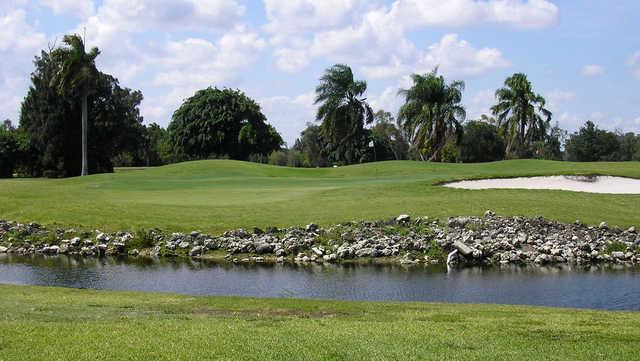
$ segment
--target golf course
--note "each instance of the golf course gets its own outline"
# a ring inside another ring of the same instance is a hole
[[[112,231],[157,228],[169,231],[198,231],[219,233],[236,228],[303,225],[313,222],[324,226],[352,220],[375,220],[395,217],[400,214],[446,218],[450,216],[482,215],[488,208],[501,215],[542,216],[567,223],[579,220],[588,224],[597,224],[604,221],[613,226],[627,227],[640,224],[640,195],[595,194],[552,190],[517,190],[511,189],[465,190],[440,187],[440,183],[462,179],[499,178],[544,175],[613,175],[640,179],[640,168],[637,162],[563,162],[536,160],[514,160],[477,164],[454,164],[407,161],[389,161],[333,168],[308,169],[283,167],[228,160],[202,160],[151,168],[121,169],[115,173],[63,179],[0,179],[0,219]]]

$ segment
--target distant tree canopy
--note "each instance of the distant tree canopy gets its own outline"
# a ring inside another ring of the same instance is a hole
[[[21,107],[19,129],[24,134],[27,148],[23,161],[24,173],[34,176],[63,177],[80,175],[82,159],[81,133],[82,109],[80,99],[86,93],[82,88],[69,88],[62,95],[55,87],[51,86],[53,77],[58,74],[65,60],[65,53],[58,53],[52,58],[49,53],[44,51],[34,61],[35,69],[31,76],[31,85]],[[99,71],[92,82],[92,89],[87,98],[89,112],[88,135],[88,145],[89,173],[111,172],[113,169],[112,158],[131,141],[130,136],[140,130],[142,121],[138,107],[143,98],[142,93],[121,87],[117,79]]]
[[[399,111],[398,116],[399,124],[408,136],[411,143],[412,153],[418,158],[424,160],[440,161],[443,156],[443,150],[449,141],[460,141],[462,134],[462,124],[466,116],[466,112],[461,102],[465,83],[461,81],[454,81],[446,84],[445,78],[437,73],[438,69],[436,68],[428,74],[411,74],[413,85],[407,89],[402,89],[398,92],[405,100]]]
[[[171,121],[168,127],[169,143],[176,160],[204,159],[214,157],[229,157],[233,159],[247,160],[253,154],[269,155],[272,151],[279,149],[284,143],[279,133],[270,125],[266,123],[266,119],[257,103],[238,90],[213,88],[209,87],[198,91],[184,102],[174,113]]]
[[[12,177],[14,173],[19,166],[23,150],[24,142],[18,130],[14,128],[9,120],[7,120],[0,124],[0,178],[7,178]]]
[[[620,144],[618,138],[615,133],[599,129],[592,121],[587,121],[584,126],[580,128],[578,132],[571,134],[566,144],[566,150],[569,160],[574,161],[609,161],[618,160],[619,156]]]
[[[551,112],[545,108],[546,102],[543,96],[533,92],[532,84],[524,73],[516,73],[506,79],[503,87],[497,90],[495,94],[498,101],[491,109],[497,120],[498,126],[502,128],[506,143],[507,158],[528,158],[533,156],[533,142],[544,142],[550,126]]]
[[[477,162],[484,162],[495,161],[504,159],[505,153],[505,144],[503,139],[500,135],[497,126],[481,121],[469,121],[464,126],[464,133],[460,145],[460,161],[472,163]]]
[[[331,162],[342,164],[358,163],[366,160],[368,155],[368,137],[364,126],[373,122],[373,111],[364,96],[367,86],[366,81],[356,80],[350,67],[342,64],[337,64],[325,70],[315,91],[316,95],[315,104],[319,105],[316,120],[321,122],[322,135],[325,142],[324,152]]]

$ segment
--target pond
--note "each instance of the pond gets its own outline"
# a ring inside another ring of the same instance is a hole
[[[446,187],[466,189],[536,189],[563,190],[596,193],[619,194],[640,194],[640,179],[611,176],[539,176],[537,177],[497,178],[492,179],[466,180],[447,183],[442,185]]]
[[[448,271],[442,266],[416,266],[412,267],[361,265],[267,265],[223,264],[190,260],[151,259],[77,258],[66,256],[23,256],[6,254],[0,256],[0,283],[6,283],[120,290],[155,291],[200,295],[222,295],[387,301],[416,301],[470,303],[520,304],[617,310],[640,310],[640,269],[594,267],[574,270],[568,266],[560,268],[467,268]]]

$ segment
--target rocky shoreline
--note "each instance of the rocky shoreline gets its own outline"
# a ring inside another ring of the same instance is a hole
[[[457,217],[441,220],[424,217],[415,219],[405,214],[389,220],[349,222],[323,228],[313,224],[302,227],[233,230],[214,236],[195,231],[188,233],[169,233],[156,230],[125,232],[78,231],[74,229],[51,229],[35,223],[22,224],[10,221],[0,221],[0,253],[60,255],[76,255],[90,257],[114,256],[147,257],[186,257],[218,260],[237,263],[316,263],[377,262],[410,264],[487,265],[514,264],[518,265],[587,264],[609,264],[640,265],[640,233],[633,227],[624,230],[608,226],[603,222],[598,227],[585,225],[578,221],[572,224],[564,224],[538,217],[501,217],[488,210],[483,217]]]

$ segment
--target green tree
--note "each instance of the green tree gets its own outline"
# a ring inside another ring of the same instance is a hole
[[[363,96],[367,87],[366,82],[354,80],[353,72],[348,65],[337,64],[327,69],[320,79],[320,84],[315,88],[316,95],[315,104],[320,104],[317,113],[316,120],[321,121],[321,128],[326,144],[326,150],[331,160],[340,163],[347,164],[362,161],[367,151],[367,140],[364,125],[373,123],[373,111]]]
[[[622,161],[626,161],[637,160],[636,155],[640,155],[640,137],[632,132],[628,132],[623,134],[617,134],[618,139],[620,144],[618,160]]]
[[[578,132],[572,134],[569,138],[565,147],[569,160],[574,161],[609,161],[616,160],[620,148],[620,144],[615,133],[610,132],[600,129],[591,121],[587,121],[584,126],[580,128]]]
[[[503,138],[500,135],[498,129],[495,125],[482,121],[469,121],[464,126],[464,134],[459,146],[460,152],[460,160],[466,163],[498,161],[504,159],[505,153],[505,146]]]
[[[23,141],[18,130],[14,128],[9,120],[5,120],[0,126],[0,178],[8,178],[12,177],[14,173],[20,165],[21,157],[23,153]]]
[[[301,153],[302,161],[302,166],[307,167],[325,167],[329,165],[329,161],[325,154],[324,150],[326,146],[322,135],[322,131],[320,126],[312,124],[307,124],[307,128],[302,131],[299,138],[295,142],[293,149],[298,151]]]
[[[491,109],[504,133],[507,143],[506,149],[507,157],[527,157],[531,155],[531,146],[533,142],[544,141],[548,130],[552,113],[545,108],[545,99],[540,95],[533,92],[532,85],[524,73],[516,73],[506,79],[503,87],[497,90],[495,94],[498,101]]]
[[[191,97],[185,100],[179,109],[175,111],[168,127],[169,141],[172,151],[177,160],[204,159],[211,157],[230,157],[234,159],[247,160],[251,154],[269,155],[273,150],[279,150],[284,143],[278,132],[270,125],[266,123],[266,119],[257,103],[238,90],[209,88],[198,91]]]
[[[411,76],[413,83],[412,87],[408,89],[401,89],[398,94],[404,96],[405,102],[400,109],[398,116],[398,120],[409,136],[413,152],[422,160],[440,161],[442,156],[442,150],[447,142],[453,138],[456,142],[461,138],[463,129],[462,124],[466,116],[465,108],[461,104],[464,82],[457,81],[447,84],[443,76],[437,74],[437,68],[427,74],[415,74]]]
[[[22,103],[20,114],[19,129],[24,136],[27,149],[23,158],[25,173],[32,176],[66,177],[80,175],[82,166],[82,134],[81,125],[82,111],[78,100],[81,94],[78,89],[70,91],[61,96],[57,89],[50,86],[54,77],[62,66],[63,57],[59,56],[53,57],[50,52],[43,51],[34,61],[35,69],[31,76],[31,85]],[[143,98],[141,92],[121,87],[117,79],[107,74],[99,72],[94,83],[94,87],[87,99],[88,105],[88,115],[92,120],[87,130],[87,135],[91,140],[87,147],[88,157],[92,160],[88,165],[89,173],[109,172],[113,171],[112,158],[132,143],[136,143],[141,140],[132,136],[141,125],[142,121],[138,107]]]
[[[63,43],[67,46],[59,47],[52,52],[52,56],[59,66],[51,80],[51,85],[57,89],[61,96],[66,97],[72,97],[77,94],[80,96],[82,111],[81,119],[82,155],[82,161],[81,176],[88,175],[88,161],[87,138],[88,126],[87,122],[88,112],[88,99],[89,95],[95,92],[96,81],[98,77],[98,71],[95,64],[95,59],[101,53],[97,47],[92,48],[88,53],[85,50],[85,45],[81,37],[76,34],[64,36]]]
[[[401,130],[396,127],[394,118],[392,114],[383,110],[379,110],[374,114],[375,124],[371,129],[370,136],[374,143],[375,159],[379,161],[384,160],[401,160],[407,158],[408,150],[409,146]]]

